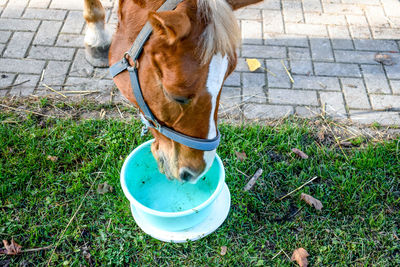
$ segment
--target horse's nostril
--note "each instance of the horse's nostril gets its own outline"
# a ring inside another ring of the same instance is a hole
[[[190,172],[186,170],[184,170],[180,172],[180,179],[184,181],[189,181],[193,179],[194,177],[194,175]]]

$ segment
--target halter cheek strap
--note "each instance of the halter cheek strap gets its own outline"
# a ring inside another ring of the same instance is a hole
[[[137,65],[138,59],[143,49],[143,46],[149,37],[152,31],[151,25],[147,22],[140,32],[129,51],[125,53],[123,59],[112,65],[109,70],[113,78],[122,72],[128,70],[134,95],[137,103],[142,112],[141,119],[144,125],[142,133],[147,132],[148,128],[153,128],[168,138],[184,145],[198,150],[209,151],[216,149],[220,141],[220,134],[217,128],[217,136],[212,139],[205,139],[192,137],[176,131],[173,129],[160,124],[144,100],[138,77]],[[182,0],[167,0],[157,11],[171,10],[175,8]],[[131,57],[134,62],[134,66],[129,65],[128,57]]]

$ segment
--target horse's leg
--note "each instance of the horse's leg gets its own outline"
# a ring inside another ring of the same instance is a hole
[[[110,46],[111,40],[111,34],[106,31],[105,26],[105,11],[100,1],[101,0],[84,0],[84,9],[83,16],[86,21],[88,26],[84,41],[86,50],[86,58],[91,65],[98,67],[108,67],[108,51]]]

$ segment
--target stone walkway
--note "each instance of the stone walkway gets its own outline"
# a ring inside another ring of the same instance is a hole
[[[240,49],[237,69],[226,81],[221,100],[221,113],[234,118],[261,119],[279,118],[288,115],[313,116],[322,112],[337,118],[346,118],[356,122],[367,123],[377,122],[383,125],[400,125],[400,0],[264,0],[264,2],[235,12],[242,30],[243,43]],[[95,97],[101,101],[110,101],[111,93],[115,88],[106,69],[93,68],[84,60],[83,39],[85,28],[82,12],[83,0],[0,0],[0,96],[29,95],[44,95],[53,94],[45,85],[57,90],[82,91],[102,91]],[[111,28],[116,24],[114,0],[101,0],[108,12],[107,19]],[[263,67],[250,73],[245,58],[257,58]],[[373,59],[378,52],[391,57],[393,65],[382,65]],[[119,101],[123,98],[116,91],[113,100]],[[285,68],[292,74],[292,82]]]

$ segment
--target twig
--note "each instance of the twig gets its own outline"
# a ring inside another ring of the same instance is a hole
[[[261,168],[259,168],[250,180],[246,185],[244,188],[244,190],[245,192],[251,190],[254,186],[256,182],[261,175],[263,171]]]
[[[271,260],[275,259],[276,257],[280,255],[283,251],[282,248],[278,253],[271,258]]]
[[[124,118],[117,104],[114,105],[116,106],[121,118],[124,119]]]
[[[287,253],[282,249],[282,251],[291,262],[291,259]]]
[[[8,123],[12,123],[10,124],[15,123],[20,123],[17,121],[2,121],[0,122],[5,124]]]
[[[68,97],[63,94],[57,91],[46,84],[43,83],[42,85],[48,89],[64,97],[65,98],[66,98]]]
[[[279,199],[279,201],[280,201],[292,194],[302,188],[306,185],[310,183],[319,177],[317,176],[314,177],[310,180],[294,190],[284,196]]]
[[[54,247],[54,248],[47,264],[47,266],[49,266],[51,262],[53,256],[65,233],[72,222],[76,216],[78,212],[82,206],[89,193],[92,189],[100,174],[99,172],[88,190],[85,195],[82,199],[80,203],[80,204],[63,231],[59,239]],[[103,163],[101,167],[100,166],[100,171],[101,171],[109,155],[107,154],[106,158],[105,158]]]
[[[236,170],[247,178],[249,178],[249,176],[237,168],[236,169]]]
[[[49,249],[53,247],[52,245],[46,247],[36,248],[28,249],[21,251],[21,253],[30,252],[34,252],[38,251],[45,250]]]
[[[45,73],[46,70],[44,69],[41,74],[40,81],[41,83],[43,81]]]
[[[261,67],[262,69],[268,72],[275,77],[276,77],[278,76],[267,68]]]
[[[11,109],[11,110],[20,111],[28,113],[30,113],[41,116],[54,118],[54,116],[47,115],[32,111],[16,108],[1,104],[0,105],[0,106]]]
[[[67,90],[62,90],[64,91],[58,91],[66,94],[86,94],[97,93],[101,92],[99,90],[87,91],[82,91],[84,90],[78,91],[80,90],[76,91],[72,90],[71,91]]]
[[[282,59],[281,62],[281,63],[285,70],[292,83],[294,84],[294,80],[291,75],[284,63]]]
[[[30,81],[31,80],[25,80],[25,81],[12,85],[7,86],[3,87],[0,87],[0,90],[6,90],[11,88],[17,86],[24,84]]]

